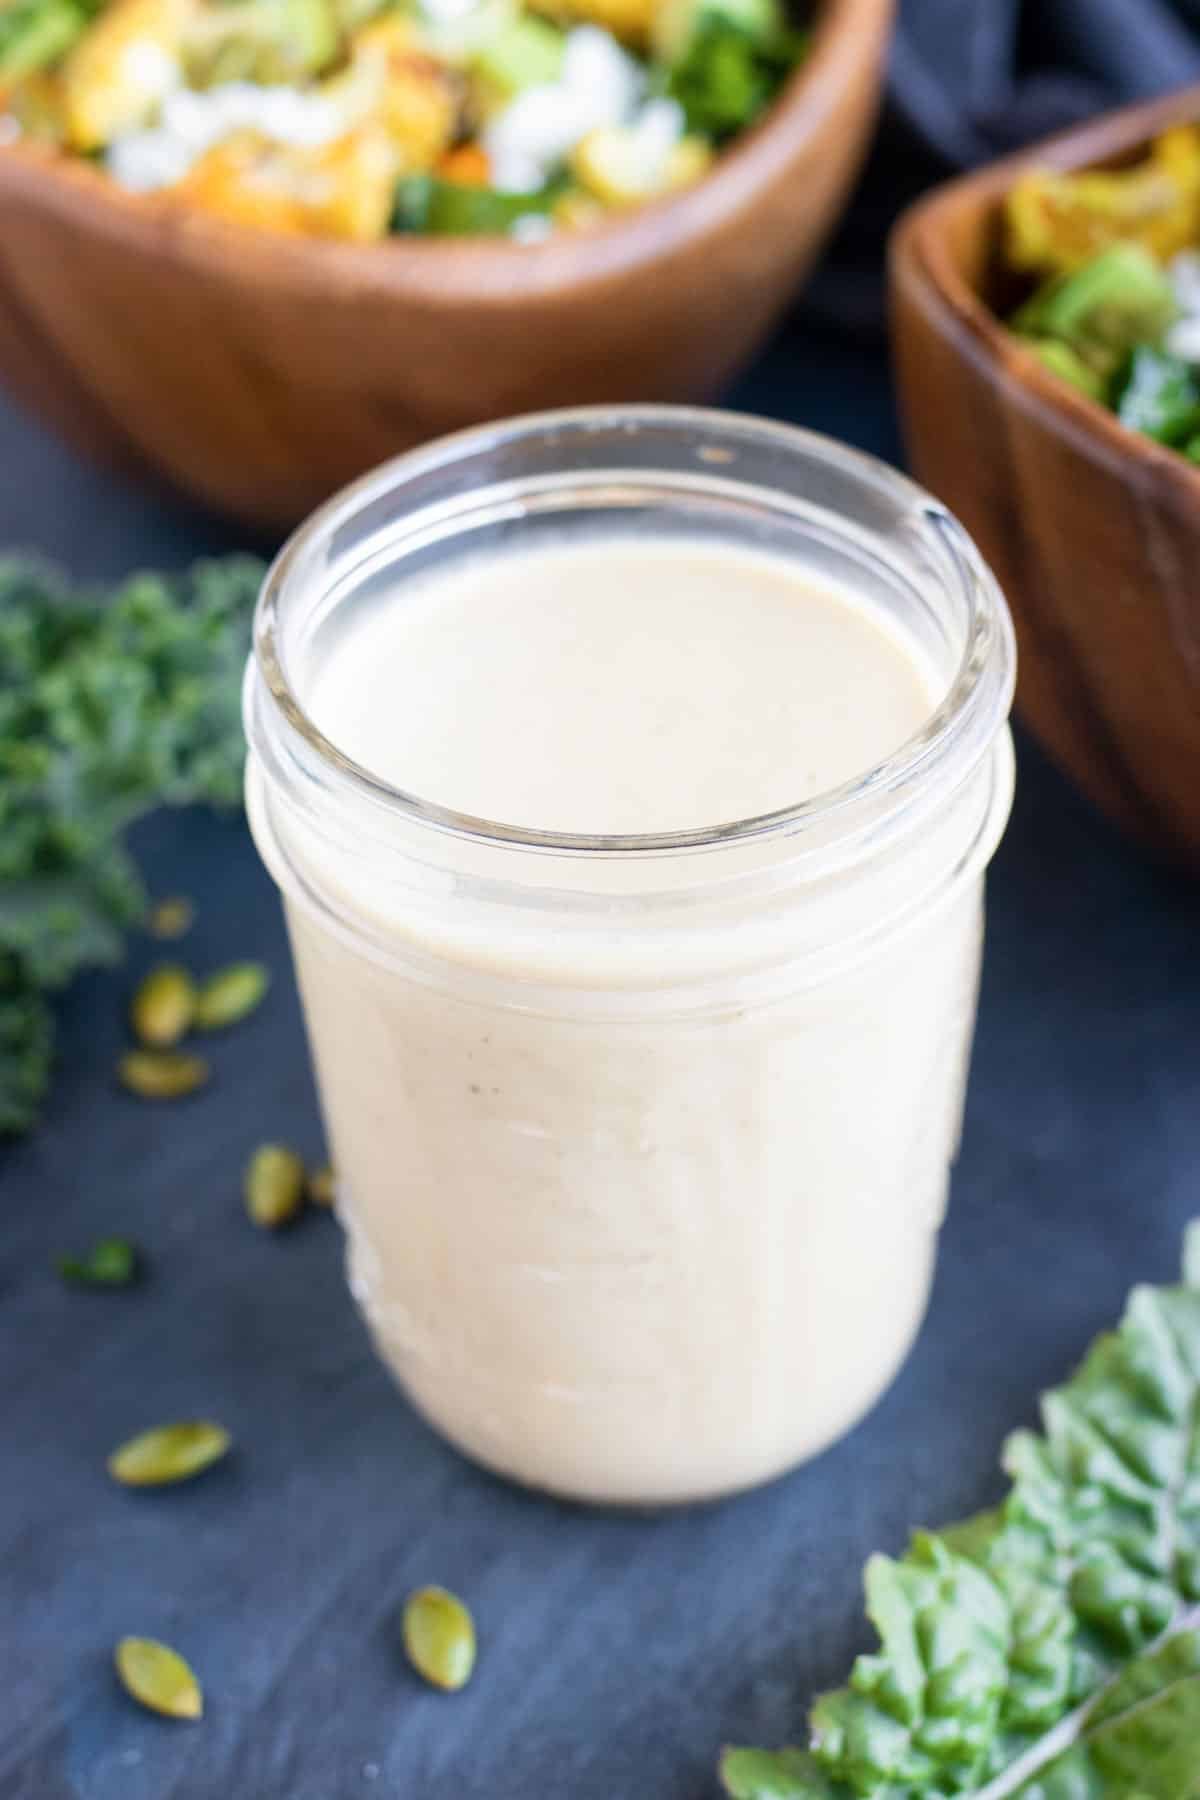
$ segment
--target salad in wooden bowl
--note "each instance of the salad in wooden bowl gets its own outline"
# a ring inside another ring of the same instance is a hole
[[[1013,610],[1019,647],[1018,709],[1062,766],[1105,811],[1157,851],[1200,868],[1200,327],[1200,88],[1094,120],[1034,150],[946,185],[909,210],[892,246],[893,333],[906,435],[918,476],[960,514],[996,571]]]
[[[78,447],[137,476],[151,474],[258,525],[285,527],[367,467],[435,435],[502,416],[572,404],[713,398],[751,354],[797,289],[836,218],[863,156],[877,106],[894,0],[812,0],[799,42],[768,0],[544,0],[436,1],[381,8],[367,0],[26,0],[0,0],[0,45],[10,142],[0,149],[0,381]],[[135,34],[107,65],[99,51],[128,14],[158,19],[163,5],[175,22],[161,44]],[[301,16],[313,35],[270,28]]]
[[[529,243],[684,188],[703,176],[720,148],[759,119],[805,51],[806,33],[790,23],[780,0],[425,0],[411,6],[388,0],[4,0],[0,5],[0,111],[10,137],[19,135],[91,160],[127,191],[170,193],[190,205],[254,227],[363,241],[412,232],[446,235],[507,234]]]

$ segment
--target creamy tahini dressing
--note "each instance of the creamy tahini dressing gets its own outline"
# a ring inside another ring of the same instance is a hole
[[[475,901],[461,878],[427,893],[385,876],[375,840],[329,853],[266,806],[252,777],[251,810],[259,840],[289,892],[289,920],[344,1202],[353,1282],[380,1348],[417,1404],[461,1446],[506,1474],[574,1496],[653,1503],[717,1494],[776,1474],[837,1436],[880,1392],[905,1352],[922,1315],[958,1126],[980,944],[981,878],[944,887],[959,825],[943,821],[844,901],[838,883],[761,908],[735,885],[710,916],[581,918]],[[721,824],[789,806],[866,772],[922,727],[941,695],[921,652],[854,594],[818,584],[784,558],[727,543],[615,537],[472,560],[374,599],[321,654],[304,700],[321,731],[358,764],[420,799],[514,825],[579,833],[661,832]],[[817,978],[795,975],[801,932],[819,904],[827,932],[868,933],[906,905],[904,931]],[[309,906],[289,873],[323,855],[340,922]],[[524,853],[551,886],[578,878],[578,863]],[[622,865],[601,860],[586,876],[602,891]],[[657,861],[643,878],[661,887],[668,863]]]
[[[807,584],[783,558],[722,543],[616,538],[472,560],[375,608],[368,629],[346,634],[319,671],[308,704],[318,726],[350,757],[394,786],[444,807],[513,825],[583,834],[659,833],[711,826],[784,809],[867,771],[920,729],[935,705],[931,674],[902,638],[847,592]]]

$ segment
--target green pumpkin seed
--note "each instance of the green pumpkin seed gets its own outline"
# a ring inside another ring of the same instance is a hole
[[[174,940],[185,936],[194,921],[194,909],[187,897],[175,896],[159,901],[151,910],[147,919],[147,927],[151,935],[161,940]]]
[[[138,1272],[138,1256],[134,1246],[125,1239],[112,1238],[98,1241],[84,1258],[60,1257],[57,1262],[58,1272],[65,1281],[78,1285],[99,1287],[128,1285],[136,1279]]]
[[[198,1720],[203,1714],[203,1696],[199,1682],[187,1662],[173,1649],[155,1640],[125,1636],[116,1646],[114,1658],[119,1677],[128,1694],[147,1709],[174,1719]]]
[[[244,962],[230,965],[212,976],[201,986],[196,1003],[194,1022],[198,1030],[211,1031],[231,1027],[248,1017],[259,1005],[267,992],[270,981],[269,971],[260,963]]]
[[[186,1480],[200,1473],[224,1457],[232,1445],[230,1434],[221,1426],[209,1421],[186,1421],[149,1429],[123,1444],[109,1456],[107,1467],[111,1476],[120,1484],[134,1487],[166,1485]]]
[[[303,1162],[297,1153],[282,1145],[262,1145],[252,1156],[246,1168],[244,1179],[244,1195],[247,1213],[254,1224],[266,1229],[275,1229],[291,1221],[301,1209],[305,1198],[305,1174]]]
[[[415,1592],[408,1598],[403,1611],[402,1630],[405,1649],[411,1664],[428,1683],[447,1691],[460,1690],[471,1677],[476,1657],[476,1640],[473,1619],[465,1605],[453,1594],[439,1587],[425,1587]]]
[[[153,1099],[174,1099],[193,1093],[206,1084],[210,1074],[209,1064],[200,1057],[180,1052],[144,1049],[129,1052],[121,1058],[118,1067],[119,1078],[125,1087],[142,1098]]]
[[[196,1004],[196,990],[192,978],[186,969],[176,965],[162,965],[151,972],[139,986],[133,998],[130,1015],[134,1033],[143,1044],[157,1048],[168,1048],[179,1042],[191,1026]]]
[[[336,1199],[336,1180],[333,1168],[328,1164],[314,1170],[309,1174],[307,1188],[308,1199],[314,1205],[327,1208],[334,1206]]]

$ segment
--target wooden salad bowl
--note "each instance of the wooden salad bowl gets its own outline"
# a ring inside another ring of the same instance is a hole
[[[894,0],[822,0],[810,52],[766,117],[727,151],[695,188],[587,231],[528,247],[504,241],[401,238],[364,246],[255,232],[185,208],[175,200],[127,195],[86,163],[19,143],[0,150],[0,381],[77,447],[135,474],[152,473],[212,505],[269,529],[292,524],[340,485],[393,453],[458,427],[529,410],[585,402],[697,399],[715,394],[751,355],[795,291],[834,222],[866,148],[877,107]]]
[[[1126,428],[1106,410],[1056,379],[999,320],[992,306],[1012,303],[1000,261],[1001,202],[1018,172],[1031,161],[1062,170],[1127,161],[1170,125],[1200,120],[1200,86],[1161,100],[1119,111],[937,190],[910,209],[895,230],[891,258],[892,324],[903,420],[915,472],[961,517],[995,570],[1014,612],[1019,646],[1018,706],[1029,726],[1063,768],[1106,813],[1155,849],[1200,870],[1200,471],[1174,452]]]

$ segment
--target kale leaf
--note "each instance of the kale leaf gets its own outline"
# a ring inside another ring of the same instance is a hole
[[[939,1534],[920,1532],[903,1558],[873,1557],[866,1569],[867,1609],[881,1640],[877,1652],[858,1658],[847,1686],[816,1701],[807,1750],[727,1752],[721,1773],[734,1800],[1083,1800],[1195,1800],[1200,1794],[1200,1256],[1200,1236],[1192,1229],[1183,1286],[1134,1289],[1118,1330],[1099,1339],[1071,1379],[1042,1400],[1042,1431],[1014,1433],[1003,1453],[1012,1488],[1000,1509]]]
[[[82,968],[119,960],[127,932],[144,914],[145,892],[122,838],[133,821],[159,804],[239,803],[243,752],[239,692],[262,565],[249,557],[200,563],[183,576],[136,575],[111,594],[73,589],[54,568],[23,558],[0,559],[0,1136],[31,1126],[48,1082],[51,1029],[43,995],[63,986]]]

